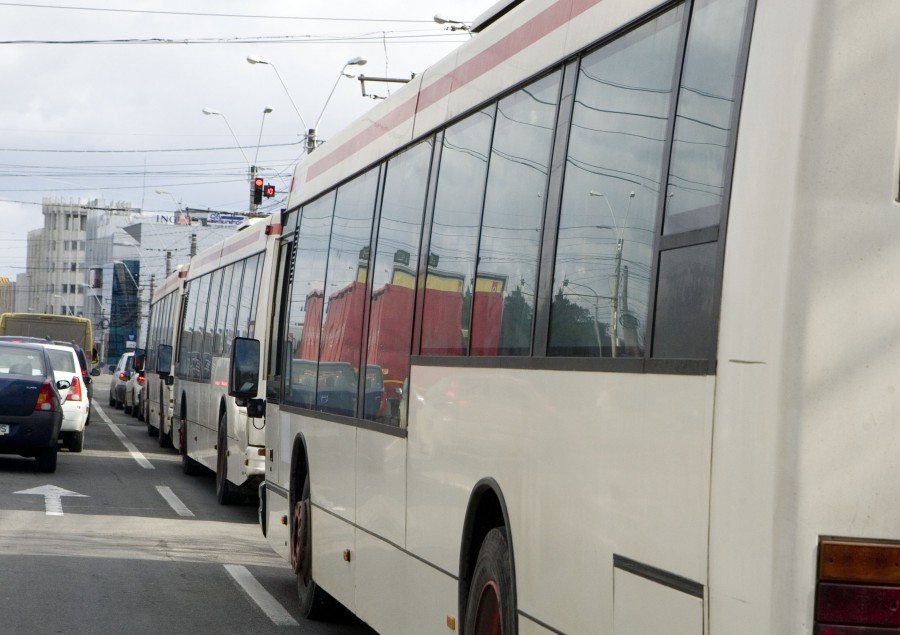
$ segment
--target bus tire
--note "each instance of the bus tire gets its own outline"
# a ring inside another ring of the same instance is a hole
[[[467,635],[513,635],[517,632],[516,613],[507,537],[503,526],[489,531],[481,545],[473,574],[466,605],[465,621],[463,633]]]
[[[166,410],[163,397],[162,386],[160,389],[158,423],[158,445],[162,448],[169,448],[173,447],[171,429],[167,434],[165,431],[165,419],[167,410]]]
[[[291,565],[297,577],[297,587],[300,613],[305,619],[318,620],[326,619],[331,613],[333,601],[327,593],[316,584],[312,577],[311,505],[309,476],[307,473],[300,497],[295,503],[291,529]]]
[[[228,467],[227,432],[227,415],[223,412],[220,418],[219,423],[217,437],[216,490],[216,495],[218,502],[222,505],[233,505],[243,501],[243,497],[239,489],[230,483],[227,477]]]

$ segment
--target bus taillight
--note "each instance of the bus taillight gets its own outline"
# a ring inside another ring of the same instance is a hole
[[[884,632],[881,627],[900,627],[900,542],[870,541],[851,539],[820,539],[815,613],[816,635],[836,635],[849,632],[864,634]]]

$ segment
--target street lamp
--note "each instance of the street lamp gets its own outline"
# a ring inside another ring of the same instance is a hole
[[[53,294],[52,297],[60,299],[61,303],[71,316],[74,316],[74,312],[71,306],[69,306],[61,295],[57,294]]]
[[[262,64],[270,66],[274,71],[298,116],[303,126],[307,131],[306,135],[307,145],[307,154],[315,150],[317,141],[317,131],[323,115],[341,77],[345,76],[352,77],[352,75],[345,74],[347,66],[363,66],[367,63],[367,59],[360,56],[352,58],[345,63],[334,85],[331,90],[313,127],[309,128],[307,124],[277,68],[271,61],[250,54],[246,59],[249,64]]]
[[[251,164],[238,139],[227,119],[224,113],[208,107],[203,107],[202,112],[206,115],[214,115],[221,116],[229,130],[248,166],[251,186],[249,209],[251,213],[256,211],[257,205],[254,200],[252,187],[257,173],[256,165]]]
[[[94,290],[92,286],[86,283],[80,283],[80,286],[89,290],[98,303],[100,314],[98,325],[101,332],[100,343],[100,349],[97,353],[97,359],[93,361],[105,360],[106,339],[105,337],[109,324],[104,315],[104,307],[101,299]]]
[[[433,17],[434,22],[440,25],[448,25],[444,28],[452,32],[459,31],[466,31],[470,37],[472,37],[471,26],[461,21],[454,20],[443,17],[441,14],[435,14],[434,19]]]
[[[629,195],[629,201],[622,227],[620,228],[608,198],[605,194],[591,189],[589,195],[603,198],[612,217],[616,239],[615,267],[613,293],[611,300],[612,321],[611,336],[611,357],[618,357],[618,332],[619,292],[621,277],[621,268],[624,231],[630,211],[631,203],[635,196],[635,192],[631,191]]]
[[[210,115],[221,116],[229,130],[248,166],[248,167],[252,166],[244,151],[238,139],[228,121],[224,113],[208,107],[204,107],[202,110],[203,114]]]
[[[179,213],[182,211],[182,203],[180,200],[176,199],[174,195],[170,192],[165,190],[159,189],[155,189],[155,193],[160,195],[164,194],[169,196],[173,201],[176,205],[176,208]]]
[[[602,351],[602,340],[599,328],[599,299],[602,297],[590,286],[579,283],[572,282],[567,278],[563,280],[563,287],[568,288],[575,286],[583,287],[591,292],[588,297],[592,297],[594,301],[594,313],[593,326],[598,347],[598,351]],[[572,293],[570,291],[568,295],[581,296],[585,294]],[[613,343],[613,357],[615,357],[615,346]]]
[[[265,120],[265,116],[274,110],[270,107],[265,107],[263,111],[261,122],[260,130],[253,165],[255,166],[257,165],[258,155]]]

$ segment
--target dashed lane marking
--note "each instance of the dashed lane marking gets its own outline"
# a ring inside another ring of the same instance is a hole
[[[96,402],[92,406],[101,418],[108,426],[129,452],[132,457],[140,466],[146,469],[155,469],[153,465],[147,460],[134,444],[129,441],[125,435]]]

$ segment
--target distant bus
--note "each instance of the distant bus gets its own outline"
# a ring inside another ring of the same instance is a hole
[[[87,358],[93,362],[96,361],[92,331],[92,324],[89,318],[49,314],[23,313],[3,313],[0,317],[0,335],[25,336],[31,337],[46,338],[57,341],[73,342],[83,349]]]
[[[188,272],[188,265],[181,265],[160,284],[153,292],[150,305],[146,344],[145,381],[143,389],[143,403],[145,419],[149,435],[158,437],[160,447],[172,447],[172,422],[174,403],[172,364],[174,347],[181,329],[181,316],[183,312],[184,282]]]
[[[274,252],[280,230],[276,217],[251,220],[227,239],[193,257],[179,287],[177,282],[167,282],[168,295],[158,294],[165,334],[173,348],[172,421],[158,424],[165,440],[169,439],[180,452],[185,473],[198,473],[201,465],[216,473],[216,497],[222,505],[243,501],[248,494],[255,497],[265,469],[265,418],[248,416],[246,407],[237,405],[227,393],[232,343],[235,337],[255,337],[264,339],[270,321]],[[160,422],[158,414],[152,421]]]
[[[270,343],[238,341],[240,378],[252,378],[257,350],[266,387],[231,388],[239,399],[265,399],[267,459],[260,518],[269,543],[296,571],[301,613],[314,617],[335,599],[382,633],[689,635],[825,635],[897,632],[900,627],[900,362],[900,3],[896,0],[527,0],[498,3],[472,26],[474,36],[304,159],[296,168],[283,223]],[[366,402],[368,369],[378,367],[392,405],[383,409]]]

